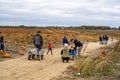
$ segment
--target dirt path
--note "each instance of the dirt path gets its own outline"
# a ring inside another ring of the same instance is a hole
[[[69,63],[62,63],[61,59],[60,52],[62,48],[57,48],[59,49],[54,49],[53,53],[54,53],[53,55],[49,54],[47,55],[45,54],[44,60],[39,61],[37,60],[30,60],[32,61],[27,60],[27,53],[26,55],[16,59],[13,59],[5,61],[0,62],[0,80],[49,80],[54,77],[61,75],[62,73],[66,68],[67,67],[74,63],[74,61],[70,61]],[[88,55],[86,54],[90,51],[92,51],[102,46],[103,45],[101,45],[97,42],[91,43],[93,42],[89,43],[88,42],[84,55]],[[113,42],[109,42],[110,45]]]

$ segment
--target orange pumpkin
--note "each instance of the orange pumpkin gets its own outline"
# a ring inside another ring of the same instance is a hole
[[[103,51],[102,49],[101,54],[106,55],[106,51],[104,49]]]
[[[20,55],[24,55],[24,52],[22,51],[19,52]]]
[[[71,67],[74,71],[78,71],[78,67],[79,69],[78,65],[72,65]]]
[[[0,50],[0,54],[3,54],[3,52],[4,51]]]
[[[100,60],[105,60],[106,58],[104,56],[100,56]]]
[[[11,55],[9,53],[5,53],[3,57],[5,58],[9,58]]]

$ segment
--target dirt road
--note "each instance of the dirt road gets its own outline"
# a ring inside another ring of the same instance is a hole
[[[58,49],[54,49],[53,52],[54,54],[53,55],[49,54],[47,55],[45,54],[44,60],[39,61],[37,60],[30,60],[32,61],[27,60],[27,54],[19,58],[7,60],[5,61],[1,61],[0,64],[0,80],[49,80],[54,77],[56,77],[62,74],[62,73],[66,68],[67,67],[74,63],[74,61],[70,61],[69,63],[62,63],[61,59],[60,52],[62,48],[56,48]],[[90,42],[92,43],[88,43],[86,47],[85,46],[84,44],[85,49],[86,48],[83,55],[87,55],[88,53],[86,52],[92,51],[104,45],[101,45],[97,42],[92,42],[94,43]],[[110,45],[113,42],[109,42]]]

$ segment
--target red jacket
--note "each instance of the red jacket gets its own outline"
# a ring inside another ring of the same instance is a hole
[[[48,43],[48,48],[52,48],[52,44],[50,43]]]

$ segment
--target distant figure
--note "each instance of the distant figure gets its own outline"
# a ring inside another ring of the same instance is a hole
[[[52,55],[53,54],[52,49],[52,41],[49,41],[48,45],[48,49],[47,54],[48,54],[50,50]]]
[[[103,36],[102,35],[100,36],[99,37],[100,44],[103,44]]]
[[[37,49],[37,53],[40,53],[38,52],[42,49],[43,43],[43,39],[40,33],[42,32],[40,31],[38,31],[36,35],[34,37],[34,44]],[[43,55],[41,55],[41,59],[43,59]],[[33,55],[32,57],[33,59],[35,55]],[[37,55],[38,57],[40,56],[38,55]]]
[[[75,60],[76,56],[76,52],[74,48],[74,46],[71,46],[69,50],[69,54],[72,58],[72,60]]]
[[[69,45],[70,44],[67,38],[67,36],[64,36],[63,39],[63,47],[65,44]]]
[[[62,61],[63,63],[66,59],[66,62],[69,62],[70,57],[69,56],[69,52],[68,45],[65,44],[64,47],[65,48],[61,50],[61,53]]]
[[[2,32],[0,32],[0,51],[1,49],[4,53],[4,37],[2,36]]]
[[[73,42],[75,46],[74,48],[78,55],[79,58],[80,56],[80,54],[83,47],[83,45],[79,40],[75,39],[71,39],[71,42]],[[77,50],[78,48],[78,52]]]
[[[108,42],[108,36],[106,35],[104,35],[103,38],[105,44],[109,43]]]

